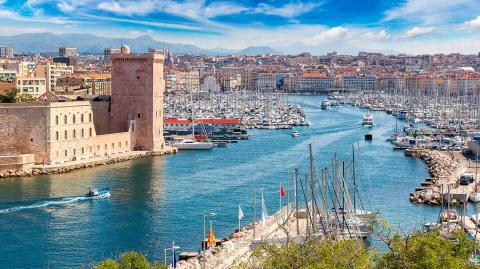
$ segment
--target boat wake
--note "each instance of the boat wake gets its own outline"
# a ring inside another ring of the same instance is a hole
[[[82,196],[77,196],[79,197],[70,197],[53,200],[44,201],[29,205],[12,207],[10,208],[0,209],[0,214],[10,213],[19,211],[24,210],[42,208],[52,206],[56,206],[63,205],[79,201],[86,200],[86,198]]]

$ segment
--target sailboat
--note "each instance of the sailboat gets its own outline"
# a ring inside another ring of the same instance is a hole
[[[192,134],[192,138],[185,138],[175,139],[173,145],[175,147],[179,149],[180,150],[211,150],[214,146],[213,142],[207,141],[196,141],[195,136],[195,125],[194,116],[193,101],[191,101],[192,108],[191,111]],[[191,97],[191,92],[190,95]]]

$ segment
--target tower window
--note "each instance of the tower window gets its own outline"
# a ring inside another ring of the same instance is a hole
[[[137,113],[137,117],[140,118],[140,113]]]
[[[140,79],[139,75],[138,77],[137,75],[137,79]]]

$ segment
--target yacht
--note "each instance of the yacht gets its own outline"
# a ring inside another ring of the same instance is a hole
[[[296,130],[294,130],[291,135],[293,136],[291,137],[299,137],[301,135],[300,132],[299,132]]]
[[[186,138],[184,139],[178,140],[173,143],[173,146],[178,148],[180,150],[209,150],[213,148],[214,144],[211,142],[199,142],[195,140]]]
[[[398,119],[402,120],[406,120],[407,118],[408,113],[407,110],[400,110],[398,116],[397,115]]]
[[[373,126],[374,122],[374,118],[372,114],[367,112],[363,117],[362,124],[368,126]]]

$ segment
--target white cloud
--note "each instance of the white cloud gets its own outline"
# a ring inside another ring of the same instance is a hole
[[[115,1],[110,1],[108,2],[102,2],[98,3],[97,7],[98,9],[114,13],[116,14],[129,16],[136,15],[144,15],[152,13],[156,10],[156,2],[152,1],[121,1],[123,2]]]
[[[287,18],[294,18],[302,14],[307,13],[313,10],[323,4],[323,2],[310,2],[294,1],[279,7],[276,7],[265,3],[261,3],[255,8],[254,13],[260,13],[268,15],[273,15],[282,17]]]
[[[322,43],[338,40],[338,39],[343,37],[347,34],[348,30],[347,28],[341,27],[334,27],[329,29],[328,29],[321,32],[313,36],[313,38],[308,39],[304,39],[304,43],[308,44],[309,45],[316,45]]]
[[[385,31],[386,30],[382,30],[377,33],[373,32],[369,32],[363,35],[363,37],[365,40],[374,41],[382,41],[389,40],[391,37],[392,36]]]
[[[0,0],[0,5],[4,4],[6,1],[7,0]]]
[[[234,3],[224,2],[214,2],[204,8],[204,13],[207,18],[214,18],[216,17],[229,15],[238,14],[248,10],[249,9],[245,7]]]
[[[399,5],[386,11],[383,21],[402,20],[427,25],[448,23],[453,20],[461,18],[467,14],[471,14],[476,12],[480,12],[480,6],[477,0],[407,0]]]
[[[436,31],[436,28],[431,26],[432,27],[415,27],[405,32],[404,37],[409,38],[413,38],[426,35],[432,33]]]
[[[467,30],[480,29],[480,16],[477,16],[476,18],[465,22],[458,27],[459,30]]]
[[[40,12],[37,16],[29,17],[31,16],[23,16],[20,14],[16,12],[4,9],[5,10],[0,10],[0,17],[3,20],[19,21],[26,22],[44,23],[53,24],[66,24],[75,23],[75,21],[60,17],[52,17],[42,16]]]

